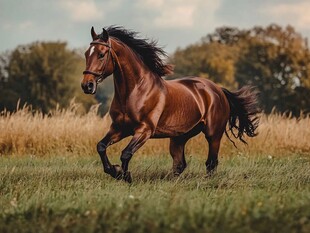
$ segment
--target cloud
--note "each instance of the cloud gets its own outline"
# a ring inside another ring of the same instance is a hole
[[[73,22],[90,22],[96,20],[102,19],[104,15],[103,14],[103,13],[93,0],[89,1],[85,0],[63,0],[59,2],[60,7],[65,10]]]
[[[300,29],[310,29],[310,16],[309,12],[310,6],[310,2],[306,1],[300,1],[302,2],[288,3],[283,3],[276,5],[271,6],[267,9],[261,9],[261,13],[262,12],[268,15],[269,17],[274,18],[277,20],[282,20],[280,21],[286,20],[287,22],[286,23],[292,24]]]
[[[171,10],[163,10],[160,15],[160,16],[155,18],[154,21],[155,26],[157,26],[163,28],[187,28],[193,26],[194,22],[193,13],[194,15],[194,10],[195,10],[193,6],[178,6],[176,7],[175,7],[173,11],[174,11],[172,15],[170,11]]]
[[[139,5],[149,8],[161,8],[165,2],[164,0],[143,0],[145,1],[141,0],[143,1],[139,1]],[[169,2],[169,1],[170,0],[166,1]]]
[[[34,22],[29,20],[25,21],[24,21],[19,24],[18,27],[20,30],[29,30],[29,29],[33,28],[34,24]]]
[[[202,0],[190,0],[192,1],[184,0],[139,0],[137,6],[139,8],[148,10],[153,13],[147,18],[158,28],[166,28],[181,29],[190,28],[196,25],[200,25],[199,24],[203,14],[206,20],[210,22],[212,21],[215,13],[220,4],[220,1]]]

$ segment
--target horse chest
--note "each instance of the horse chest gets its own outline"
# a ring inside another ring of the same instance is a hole
[[[113,124],[117,126],[123,130],[128,131],[130,135],[131,134],[137,125],[137,121],[132,118],[128,113],[118,112],[117,113],[115,112],[111,113],[110,111],[110,115],[112,119],[113,123]]]

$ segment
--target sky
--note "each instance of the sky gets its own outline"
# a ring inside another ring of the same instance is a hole
[[[86,48],[91,41],[90,30],[92,25],[99,34],[104,26],[117,25],[139,32],[141,37],[155,39],[168,53],[172,53],[178,48],[183,48],[198,41],[207,34],[213,32],[217,27],[226,26],[232,26],[245,29],[255,26],[266,26],[272,23],[276,23],[282,26],[291,25],[305,37],[310,37],[310,0],[0,0],[0,53],[16,48],[19,45],[31,43],[37,41],[67,41],[70,48]]]

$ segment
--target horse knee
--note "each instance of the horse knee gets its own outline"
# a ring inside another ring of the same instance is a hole
[[[107,145],[106,145],[102,142],[100,141],[97,145],[97,152],[100,154],[106,151]]]
[[[126,162],[130,160],[133,154],[131,151],[124,150],[123,152],[122,150],[121,158],[120,158],[122,162]]]

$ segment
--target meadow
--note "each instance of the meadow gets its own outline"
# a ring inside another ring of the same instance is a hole
[[[168,152],[168,139],[151,140],[135,154],[130,164],[130,169],[134,179],[132,184],[117,181],[103,173],[102,166],[96,151],[96,145],[108,129],[110,121],[108,116],[101,118],[96,113],[96,106],[87,114],[79,114],[79,105],[72,103],[71,107],[65,110],[57,109],[48,115],[32,111],[27,105],[14,113],[2,112],[0,118],[0,232],[310,232],[310,116],[303,116],[296,118],[281,114],[262,115],[258,136],[252,139],[248,138],[248,145],[237,143],[236,149],[224,135],[220,152],[219,165],[216,173],[210,177],[205,176],[205,163],[207,152],[207,143],[202,136],[195,137],[186,146],[187,169],[180,177],[174,177],[171,173],[172,161]],[[120,152],[129,141],[126,139],[108,148],[108,153],[113,163],[119,163]]]

